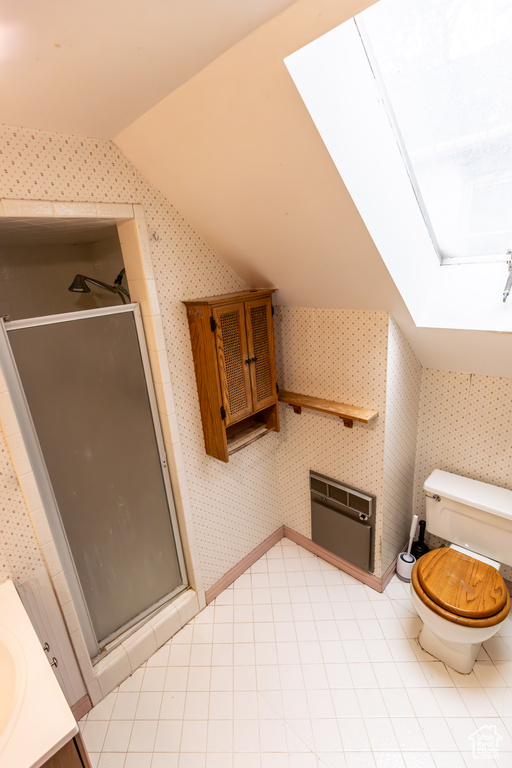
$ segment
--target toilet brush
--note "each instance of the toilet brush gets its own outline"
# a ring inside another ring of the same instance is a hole
[[[397,562],[397,575],[403,582],[410,582],[411,578],[412,569],[416,559],[411,553],[412,545],[418,522],[418,515],[414,515],[412,521],[410,531],[408,548],[407,551],[399,554]]]
[[[412,544],[411,554],[417,559],[430,551],[430,549],[424,540],[425,535],[426,521],[422,519],[419,523],[419,535],[417,540]]]

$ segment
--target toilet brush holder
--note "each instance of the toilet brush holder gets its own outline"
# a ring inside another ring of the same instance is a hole
[[[411,576],[413,567],[417,559],[411,554],[407,552],[403,552],[399,554],[397,561],[397,575],[402,581],[407,582],[411,582]]]

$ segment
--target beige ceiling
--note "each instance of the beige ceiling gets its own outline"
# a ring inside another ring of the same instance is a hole
[[[4,0],[0,17],[0,120],[8,124],[72,134],[113,138],[138,169],[161,190],[203,238],[252,286],[278,286],[277,302],[287,305],[341,309],[388,310],[393,314],[425,367],[512,377],[511,334],[416,328],[283,63],[284,58],[372,3],[376,0],[123,0],[44,0]]]
[[[294,306],[345,309],[388,310],[393,314],[424,367],[512,377],[511,335],[507,333],[478,332],[416,327],[285,67],[284,58],[370,5],[373,0],[298,0],[285,11],[256,30],[116,136],[115,141],[140,170],[164,193],[196,230],[252,287],[277,286],[276,303]]]
[[[106,0],[3,0],[0,14],[0,121],[5,124],[85,136],[110,138],[256,28],[291,4],[294,0]]]

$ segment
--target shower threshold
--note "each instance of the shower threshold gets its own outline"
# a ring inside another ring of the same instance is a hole
[[[93,666],[104,659],[112,651],[124,642],[128,638],[144,626],[146,622],[152,618],[190,588],[188,585],[181,585],[168,595],[167,595],[155,604],[135,617],[106,638],[101,643],[98,655],[91,659]]]

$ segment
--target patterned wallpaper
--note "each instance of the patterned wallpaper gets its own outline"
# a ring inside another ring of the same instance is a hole
[[[421,366],[408,343],[404,338],[394,320],[390,316],[388,342],[385,451],[384,460],[384,494],[382,550],[382,567],[383,573],[393,560],[408,536],[412,514],[412,499],[414,476],[414,463],[421,378]]]
[[[186,314],[182,299],[242,290],[245,286],[220,257],[205,245],[167,200],[143,178],[112,142],[95,139],[87,139],[2,126],[0,130],[0,197],[81,202],[141,203],[144,208],[150,234],[151,251],[163,319],[179,428],[192,506],[195,532],[205,587],[214,583],[228,570],[281,525],[275,458],[277,436],[269,436],[238,454],[226,466],[205,455]],[[1,561],[12,563],[19,556],[20,561],[30,562],[24,538],[9,529],[7,534],[11,543],[9,561],[4,555],[4,540],[0,541]],[[9,508],[11,488],[2,487],[0,495],[0,508]],[[6,476],[11,478],[15,475],[6,456]],[[17,573],[5,565],[0,578]]]
[[[346,428],[338,417],[303,409],[301,415],[296,415],[291,407],[284,404],[280,405],[281,427],[278,456],[283,523],[307,537],[311,536],[308,478],[310,469],[377,495],[378,525],[375,538],[380,542],[382,517],[385,423],[386,367],[388,331],[388,314],[384,312],[355,311],[281,307],[276,307],[276,347],[279,387],[292,391],[378,410],[379,419],[367,425],[355,423],[352,429]],[[377,547],[374,573],[380,575],[380,547]]]
[[[276,307],[276,345],[278,357],[278,380],[281,387],[379,410],[378,421],[348,429],[335,417],[305,410],[299,417],[287,405],[281,405],[281,435],[269,435],[231,458],[227,466],[205,455],[187,323],[182,299],[244,289],[244,283],[197,236],[164,197],[147,182],[111,142],[3,127],[0,131],[0,196],[10,198],[143,204],[148,221],[152,256],[164,326],[197,545],[205,586],[209,587],[284,522],[304,535],[310,536],[309,468],[374,493],[379,498],[379,543],[382,537],[382,568],[386,567],[404,537],[412,511],[423,513],[422,483],[433,468],[438,467],[512,488],[512,380],[427,370],[423,371],[416,447],[413,510],[410,501],[419,365],[387,313],[303,308]],[[40,554],[7,451],[2,443],[0,447],[0,581],[41,564]],[[376,575],[381,571],[380,546],[376,558]]]
[[[485,482],[512,489],[512,379],[423,369],[422,377],[418,430],[417,436],[414,490],[414,512],[424,518],[423,483],[435,467]],[[504,567],[502,571],[506,579],[512,579],[512,568]]]
[[[0,584],[8,579],[21,580],[30,571],[34,570],[43,563],[38,543],[12,463],[3,435],[0,429]]]

